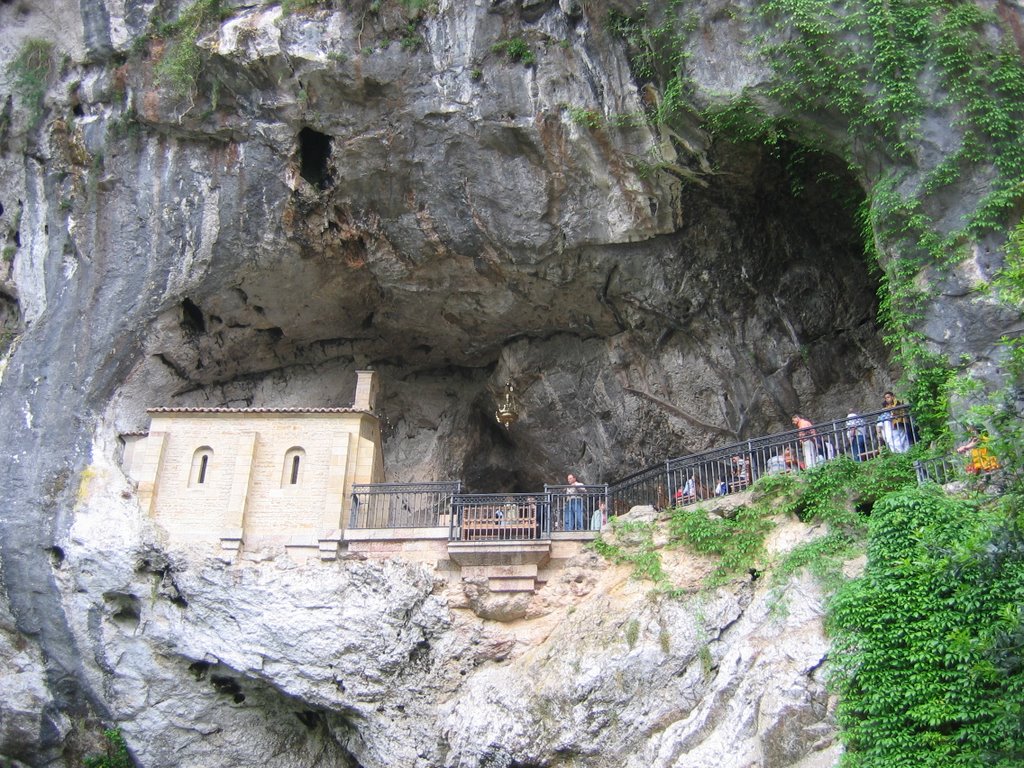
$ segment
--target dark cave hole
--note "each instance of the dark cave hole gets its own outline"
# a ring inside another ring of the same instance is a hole
[[[202,312],[200,308],[187,297],[181,302],[181,327],[184,331],[196,334],[204,333],[206,329],[206,323]]]
[[[119,592],[111,592],[103,595],[105,602],[109,605],[111,619],[116,623],[125,625],[130,629],[137,627],[141,618],[141,602],[135,595]]]
[[[230,677],[217,675],[211,675],[210,680],[211,684],[219,693],[227,695],[231,697],[233,702],[237,704],[243,703],[246,697],[241,691],[239,683],[234,679]]]
[[[325,189],[330,186],[331,180],[329,169],[329,160],[331,152],[331,137],[305,126],[299,133],[299,145],[300,175],[309,183],[319,189]]]
[[[208,662],[199,660],[189,665],[189,670],[197,681],[203,679],[212,665]]]
[[[50,556],[51,564],[54,568],[60,568],[63,564],[66,556],[64,550],[58,546],[52,546],[46,550]]]
[[[314,730],[322,722],[323,718],[322,713],[315,710],[304,710],[295,712],[296,716],[299,720],[307,729]]]
[[[273,343],[281,341],[284,337],[284,333],[282,329],[278,327],[273,327],[265,329],[258,329]]]

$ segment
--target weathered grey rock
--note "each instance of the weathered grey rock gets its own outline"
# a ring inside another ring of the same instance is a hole
[[[669,456],[786,426],[795,409],[815,419],[867,409],[894,377],[875,322],[875,278],[867,273],[855,219],[816,178],[825,170],[854,190],[862,183],[826,157],[808,170],[804,195],[794,195],[785,160],[751,147],[714,144],[695,118],[657,129],[638,117],[663,95],[633,80],[624,46],[604,26],[606,6],[565,2],[443,3],[420,19],[400,5],[356,3],[284,14],[278,6],[239,6],[201,31],[202,69],[193,94],[175,95],[156,70],[174,41],[140,39],[181,10],[156,2],[0,3],[0,335],[0,488],[0,554],[10,627],[0,630],[0,652],[12,671],[4,680],[3,757],[52,764],[81,723],[120,722],[143,765],[252,765],[274,755],[281,765],[498,764],[570,753],[590,762],[595,738],[622,760],[706,761],[733,732],[735,753],[773,765],[812,763],[823,718],[816,673],[780,671],[774,655],[711,642],[714,676],[694,666],[695,646],[651,644],[659,619],[685,637],[698,632],[671,608],[635,600],[621,610],[638,621],[638,644],[628,654],[620,641],[590,654],[623,679],[609,678],[578,650],[549,664],[569,672],[550,726],[536,697],[521,731],[475,720],[470,699],[495,712],[512,703],[496,685],[531,677],[529,642],[442,608],[429,576],[412,568],[349,562],[320,571],[286,569],[274,558],[234,568],[187,566],[161,552],[116,467],[116,433],[143,428],[151,405],[347,405],[354,368],[371,365],[379,370],[390,479],[460,479],[480,490],[535,488],[572,470],[586,482],[601,482]],[[691,76],[696,107],[764,84],[768,68],[748,53],[753,24],[719,2],[696,5]],[[922,327],[940,352],[972,355],[985,376],[999,368],[995,342],[1017,319],[965,289],[992,270],[981,245],[975,259],[943,289],[951,301],[930,307]],[[43,103],[26,104],[7,65],[32,37],[55,42]],[[552,623],[565,600],[595,601],[596,578],[548,584],[519,621]],[[903,179],[909,189],[959,141],[939,110],[925,119],[922,151]],[[975,168],[952,191],[937,219],[951,222],[983,191],[992,169]],[[510,376],[517,382],[523,418],[509,433],[493,423],[493,395]],[[656,688],[633,700],[651,664],[663,661],[683,676],[665,684],[686,704],[670,710]],[[755,699],[746,678],[771,687],[760,718],[725,715],[714,701]],[[363,617],[348,634],[344,604],[293,611],[321,593],[350,598]],[[513,62],[493,46],[517,38],[529,45],[535,64]],[[343,693],[319,661],[324,654],[352,677],[355,692]],[[626,696],[636,737],[610,727]],[[751,595],[749,632],[769,631]],[[570,622],[551,630],[571,648]],[[98,497],[79,506],[84,481]],[[379,595],[394,588],[399,614]],[[739,611],[740,596],[718,598]],[[613,2],[626,15],[638,4]]]
[[[830,704],[819,675],[827,648],[821,625],[821,597],[811,580],[794,581],[782,592],[743,579],[714,593],[696,592],[704,571],[693,556],[667,551],[666,568],[689,598],[654,595],[651,583],[631,579],[628,567],[613,567],[585,552],[536,594],[530,616],[504,625],[449,606],[433,575],[425,567],[388,561],[295,565],[282,555],[230,565],[160,548],[157,534],[109,483],[110,466],[95,466],[80,503],[56,579],[65,598],[74,642],[92,650],[83,660],[85,679],[104,696],[111,720],[120,724],[140,766],[243,766],[269,759],[281,766],[474,766],[548,763],[567,753],[585,765],[794,765],[811,755],[836,757]],[[812,535],[797,522],[779,527],[771,546],[792,547]],[[772,610],[783,599],[787,610]]]

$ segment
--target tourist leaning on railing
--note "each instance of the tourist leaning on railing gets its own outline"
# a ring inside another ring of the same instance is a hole
[[[906,453],[910,447],[910,441],[907,418],[908,406],[900,400],[896,399],[893,392],[887,390],[883,396],[883,412],[878,416],[877,428],[884,443],[893,453]]]

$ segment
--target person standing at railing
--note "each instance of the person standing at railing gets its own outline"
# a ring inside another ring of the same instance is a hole
[[[850,447],[851,454],[854,461],[860,462],[865,460],[867,451],[866,434],[866,426],[863,418],[859,417],[857,413],[852,412],[848,414],[845,424]]]
[[[592,512],[590,523],[590,530],[595,531],[600,531],[607,522],[607,514],[606,503],[603,499],[598,502],[597,508]]]
[[[570,473],[567,477],[566,500],[563,515],[564,531],[584,530],[584,506],[582,495],[585,491],[584,483],[579,482],[574,474]]]
[[[694,476],[689,475],[683,486],[677,489],[675,494],[675,498],[677,506],[686,505],[692,503],[696,500],[696,490]]]
[[[883,412],[878,416],[877,428],[880,438],[890,451],[897,453],[905,453],[909,451],[910,445],[907,429],[907,408],[906,404],[895,398],[894,392],[886,391],[883,396]]]
[[[792,418],[792,423],[798,430],[798,436],[800,441],[803,460],[801,468],[806,469],[815,466],[818,462],[818,455],[815,437],[816,437],[816,432],[811,421],[807,419],[800,414],[795,414]]]

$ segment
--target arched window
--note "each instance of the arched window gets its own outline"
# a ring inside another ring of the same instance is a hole
[[[285,453],[281,485],[283,487],[296,486],[301,484],[305,461],[305,451],[300,447],[292,447]]]
[[[193,456],[189,477],[189,487],[201,487],[207,484],[210,478],[210,474],[212,467],[213,451],[211,447],[207,446],[203,446],[196,449]]]

